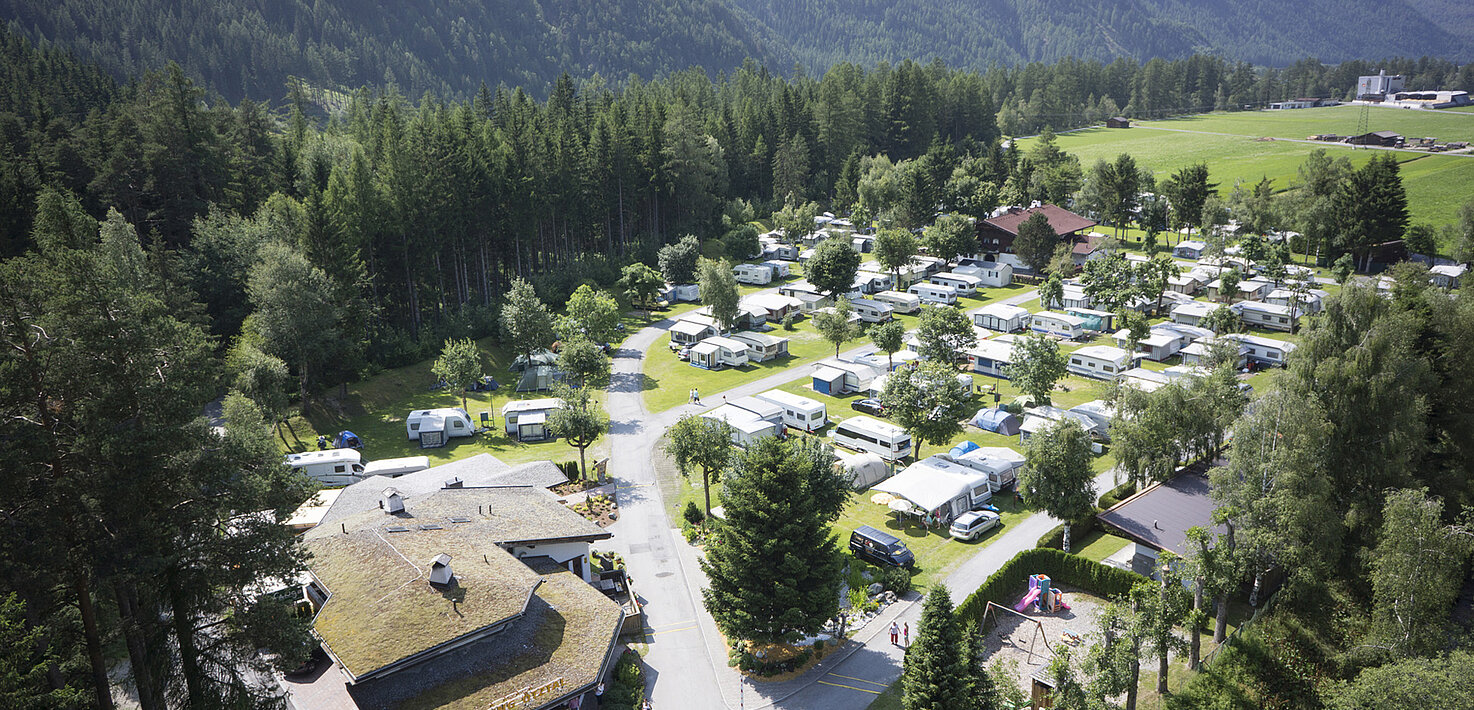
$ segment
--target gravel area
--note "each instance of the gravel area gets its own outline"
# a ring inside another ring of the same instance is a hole
[[[1083,642],[1074,646],[1072,653],[1083,654],[1091,645],[1090,636],[1095,628],[1097,611],[1106,601],[1061,584],[1066,603],[1070,605],[1071,610],[1054,613],[1034,613],[1028,609],[1022,617],[1009,611],[1002,612],[994,608],[989,615],[991,626],[987,632],[986,643],[989,665],[998,660],[1013,660],[1017,665],[1020,687],[1027,695],[1031,688],[1030,676],[1047,666],[1054,657],[1053,649],[1064,645],[1061,633],[1067,630],[1082,637]]]

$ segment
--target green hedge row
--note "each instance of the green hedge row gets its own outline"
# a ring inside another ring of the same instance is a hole
[[[1100,596],[1109,598],[1125,595],[1136,583],[1147,580],[1143,576],[1095,562],[1086,558],[1052,549],[1036,548],[1021,552],[1006,563],[957,607],[956,613],[967,625],[980,623],[989,601],[1011,607],[1026,591],[1028,577],[1033,574],[1046,574],[1054,582],[1079,588]]]
[[[1096,510],[1074,521],[1071,528],[1071,536],[1072,548],[1077,546],[1079,541],[1084,539],[1086,535],[1096,530],[1098,526],[1098,519],[1094,516],[1100,511]],[[1064,525],[1061,524],[1053,528],[1038,539],[1035,547],[1062,550],[1063,546]]]
[[[1103,510],[1111,508],[1123,500],[1135,494],[1137,491],[1136,485],[1132,482],[1128,481],[1107,492],[1100,497],[1098,501],[1098,507]]]

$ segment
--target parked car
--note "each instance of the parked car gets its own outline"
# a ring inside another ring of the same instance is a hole
[[[683,347],[677,352],[677,356],[679,360],[688,361],[690,357],[690,347]]]
[[[885,416],[884,407],[880,400],[876,399],[868,398],[856,401],[851,404],[851,408],[856,411],[876,416]]]
[[[952,538],[960,540],[974,540],[980,535],[1001,525],[1001,518],[996,512],[988,511],[969,511],[958,516],[953,522],[950,531]]]
[[[878,564],[909,568],[914,565],[914,555],[899,538],[869,526],[862,526],[852,532],[849,545],[852,552],[862,559]]]

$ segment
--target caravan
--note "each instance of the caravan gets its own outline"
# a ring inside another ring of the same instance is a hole
[[[952,272],[944,272],[932,276],[929,280],[932,284],[948,286],[956,290],[959,295],[970,296],[975,294],[977,290],[982,284],[982,278],[971,274]]]
[[[856,299],[850,303],[853,312],[862,321],[868,323],[883,323],[893,319],[893,308],[889,305],[876,300],[864,299]]]
[[[874,295],[873,300],[890,306],[895,313],[909,314],[914,313],[920,309],[921,302],[920,297],[914,294],[897,291],[883,291]]]
[[[724,422],[731,428],[731,438],[733,443],[744,448],[762,439],[778,435],[781,430],[779,426],[748,410],[729,404],[724,404],[700,415],[704,418]]]
[[[1069,354],[1067,370],[1072,373],[1096,379],[1114,379],[1131,367],[1133,355],[1122,349],[1112,346],[1094,345],[1081,348]]]
[[[789,339],[765,333],[749,332],[744,331],[733,334],[730,338],[735,341],[744,343],[747,347],[747,356],[749,361],[758,362],[764,362],[774,359],[789,356]]]
[[[775,389],[755,395],[758,399],[768,402],[781,408],[785,425],[808,432],[812,432],[822,428],[828,423],[826,406],[821,402],[798,395]]]
[[[850,449],[874,453],[889,461],[897,461],[905,458],[912,453],[912,439],[902,427],[866,416],[857,416],[839,423],[829,434],[836,444]]]
[[[1072,315],[1048,311],[1033,314],[1030,320],[1030,329],[1038,333],[1057,336],[1069,340],[1077,339],[1085,335],[1085,319]]]
[[[732,268],[735,280],[739,283],[754,285],[765,285],[771,282],[773,278],[773,270],[768,266],[761,264],[738,264]]]
[[[956,289],[949,286],[931,283],[918,283],[910,287],[908,292],[916,296],[924,303],[939,305],[949,305],[956,304],[958,299],[958,293]]]
[[[1026,309],[1018,306],[1001,303],[995,303],[984,307],[973,314],[973,320],[975,325],[982,328],[1008,333],[1021,330],[1028,324],[1030,315]]]
[[[287,455],[285,461],[287,465],[323,485],[330,486],[340,486],[353,484],[363,479],[365,475],[360,453],[352,449],[332,449]]]
[[[710,337],[691,347],[689,354],[690,365],[710,370],[716,370],[725,367],[740,367],[748,364],[748,343],[725,337]]]
[[[505,432],[519,441],[541,441],[551,438],[553,434],[547,425],[549,413],[564,406],[563,400],[556,398],[539,398],[541,399],[513,400],[504,405],[502,410]]]
[[[409,440],[419,442],[420,448],[432,448],[444,446],[450,438],[472,436],[475,432],[475,428],[467,411],[459,408],[440,408],[436,409],[412,411],[405,420]]]

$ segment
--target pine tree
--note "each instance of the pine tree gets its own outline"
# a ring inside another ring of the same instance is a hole
[[[838,511],[835,485],[823,483],[837,478],[831,457],[806,455],[803,446],[823,446],[767,437],[753,444],[739,457],[734,472],[720,492],[726,522],[715,527],[701,566],[711,585],[703,591],[704,605],[726,637],[761,643],[792,642],[798,635],[817,632],[837,614],[843,561],[830,525]]]
[[[916,639],[906,653],[902,675],[899,681],[902,692],[902,707],[906,710],[966,710],[973,705],[968,693],[976,678],[970,671],[969,664],[974,654],[969,651],[955,614],[949,593],[944,584],[935,584],[926,596],[916,634]]]

